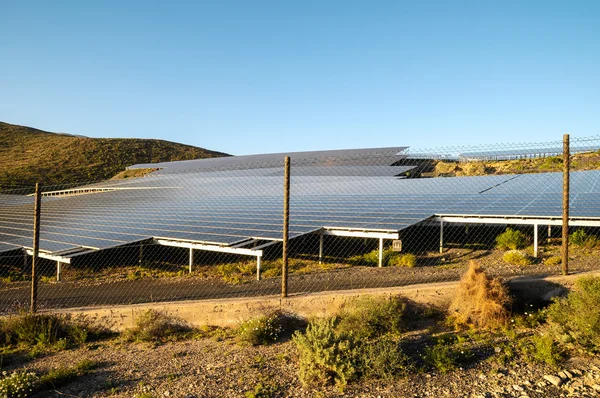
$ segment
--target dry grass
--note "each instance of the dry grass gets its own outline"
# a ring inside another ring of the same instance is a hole
[[[474,326],[480,328],[496,328],[505,324],[510,315],[508,308],[511,302],[511,299],[507,288],[498,278],[491,278],[486,275],[480,265],[476,261],[471,261],[467,271],[461,280],[454,299],[450,307],[450,310],[455,326]]]
[[[143,177],[158,170],[161,170],[158,168],[142,168],[138,169],[128,169],[121,172],[112,177],[111,180],[127,179],[132,178],[136,178]]]

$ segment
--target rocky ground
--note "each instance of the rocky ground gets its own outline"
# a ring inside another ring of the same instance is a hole
[[[596,358],[574,358],[556,368],[541,364],[528,362],[523,358],[518,358],[507,365],[497,359],[494,354],[464,368],[446,373],[416,371],[394,380],[381,380],[350,383],[343,393],[333,386],[322,386],[315,388],[303,388],[297,377],[298,369],[294,344],[290,341],[260,347],[240,347],[230,338],[218,342],[214,337],[154,345],[149,343],[132,343],[117,339],[88,344],[78,349],[62,351],[35,359],[25,366],[41,374],[52,368],[74,364],[83,359],[93,360],[98,364],[91,372],[55,390],[39,392],[36,397],[238,397],[253,396],[260,397],[457,397],[529,397],[533,398],[562,397],[595,397],[600,395],[600,361]]]

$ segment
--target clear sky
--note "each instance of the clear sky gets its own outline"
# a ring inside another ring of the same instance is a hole
[[[137,137],[166,139],[240,155],[253,153],[409,145],[414,148],[430,148],[455,144],[560,140],[564,132],[577,136],[600,135],[600,1],[521,1],[354,1],[350,0],[252,1],[56,1],[0,0],[0,120],[57,132],[65,132],[95,137]]]

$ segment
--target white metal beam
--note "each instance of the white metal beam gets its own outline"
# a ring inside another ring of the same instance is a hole
[[[436,216],[430,219],[439,222],[470,224],[495,224],[506,225],[510,224],[515,225],[533,225],[537,224],[542,225],[546,225],[561,226],[563,221],[559,218],[540,218],[518,217],[486,216],[449,216]],[[569,226],[600,227],[600,219],[575,219],[573,218],[569,220]]]
[[[258,250],[241,248],[235,248],[224,246],[210,245],[181,241],[162,239],[156,239],[155,242],[160,245],[174,247],[178,247],[198,250],[218,252],[234,254],[254,256],[262,256],[263,253],[262,250]]]
[[[322,232],[325,235],[337,236],[346,237],[361,237],[365,238],[388,239],[399,239],[399,233],[395,232],[360,230],[329,229],[325,227]]]
[[[71,260],[70,258],[60,256],[52,255],[47,253],[39,252],[38,257],[45,259],[46,259],[63,263],[70,264]],[[26,252],[29,256],[33,256],[33,251],[28,249],[27,248]]]
[[[192,271],[194,254],[193,252],[193,248],[189,248],[189,272],[191,275]]]
[[[261,278],[261,272],[262,256],[257,256],[257,280],[260,280]]]
[[[324,235],[322,230],[319,235],[319,264],[322,264],[323,256]]]
[[[441,254],[443,253],[444,245],[444,221],[440,221],[440,232],[439,249],[439,253]]]

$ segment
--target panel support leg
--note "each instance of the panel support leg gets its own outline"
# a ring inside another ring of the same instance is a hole
[[[552,233],[551,229],[552,229],[551,225],[548,225],[547,239],[547,243],[550,244],[551,242],[551,235]]]
[[[324,236],[323,232],[320,233],[319,242],[319,264],[322,264],[323,258],[323,252]]]
[[[383,238],[379,238],[379,248],[378,267],[380,267],[380,269],[383,265]]]
[[[261,270],[262,256],[257,256],[257,280],[261,280]]]
[[[190,275],[192,273],[193,263],[193,250],[191,247],[189,250],[189,271]]]
[[[439,253],[442,254],[444,249],[444,223],[442,220],[440,223],[440,234],[439,249]]]
[[[538,224],[534,224],[534,257],[537,258],[538,256]]]
[[[60,261],[57,261],[56,276],[57,283],[61,281],[61,273],[62,275],[61,265],[62,265]]]
[[[138,260],[138,264],[142,264],[143,260],[144,245],[142,242],[139,247]]]

